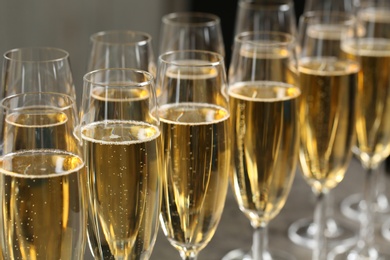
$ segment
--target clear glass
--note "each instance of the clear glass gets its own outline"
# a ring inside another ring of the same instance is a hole
[[[228,124],[229,114],[228,100],[225,93],[227,86],[225,66],[223,56],[214,52],[191,50],[187,51],[175,51],[162,54],[159,59],[157,83],[162,91],[159,101],[159,112],[162,128],[163,162],[167,176],[163,191],[163,200],[160,220],[163,231],[168,240],[180,253],[182,259],[191,260],[197,259],[199,252],[205,247],[212,238],[218,226],[224,207],[227,191],[230,166],[230,133]]]
[[[360,230],[358,242],[351,249],[338,254],[337,249],[332,254],[332,258],[339,259],[390,259],[390,255],[379,250],[374,240],[375,224],[374,218],[375,214],[375,204],[378,173],[377,169],[390,154],[390,123],[386,116],[390,113],[390,81],[387,72],[390,67],[390,6],[388,1],[361,1],[361,5],[357,11],[357,17],[360,33],[353,37],[348,38],[343,44],[343,49],[347,56],[360,61],[361,65],[358,81],[359,86],[357,94],[357,113],[356,130],[357,142],[353,152],[360,161],[365,171],[365,179],[360,206]]]
[[[140,70],[121,68],[95,70],[84,75],[84,84],[80,123],[78,133],[82,141],[84,152],[88,182],[89,214],[89,223],[88,232],[90,248],[95,259],[149,259],[151,253],[154,246],[159,224],[158,220],[161,204],[162,183],[164,178],[161,162],[161,152],[160,127],[157,112],[157,103],[154,85],[154,77],[148,72]],[[136,248],[139,243],[143,244],[141,248]]]
[[[13,49],[6,51],[3,56],[3,63],[0,88],[0,100],[6,97],[17,94],[33,92],[53,92],[67,94],[76,100],[76,93],[70,63],[69,53],[64,50],[50,47],[26,47]],[[4,117],[5,113],[0,113],[0,153],[2,149],[2,136]]]
[[[2,210],[0,215],[1,237],[1,245],[5,259],[84,259],[84,253],[86,245],[87,205],[85,195],[85,176],[84,161],[80,149],[79,142],[74,133],[75,127],[78,123],[77,113],[73,98],[64,94],[44,92],[30,92],[7,97],[2,102],[2,108],[5,112],[3,133],[4,147],[0,164],[0,181],[3,187],[0,192]]]
[[[388,240],[389,242],[390,240],[390,220],[388,220],[390,219],[386,220],[383,224],[381,228],[381,232],[384,238]]]
[[[330,190],[336,187],[343,179],[352,157],[352,147],[355,142],[355,111],[358,73],[360,69],[359,62],[346,58],[341,49],[342,36],[355,33],[355,20],[353,16],[345,13],[312,11],[304,13],[300,18],[299,29],[299,44],[300,48],[299,59],[300,84],[302,95],[300,111],[301,137],[300,160],[303,177],[311,187],[316,197],[316,202],[313,220],[316,227],[314,236],[313,255],[312,259],[326,259],[328,251],[328,241],[325,235],[327,218],[327,196]]]
[[[225,56],[225,50],[221,26],[219,17],[213,14],[197,12],[177,12],[175,13],[171,13],[163,16],[160,31],[159,53],[160,55],[166,52],[178,50],[202,50],[215,52]]]
[[[295,51],[295,38],[289,34],[278,32],[242,32],[235,37],[232,60],[229,70],[229,84],[228,93],[231,109],[231,116],[230,123],[232,130],[232,157],[233,168],[230,178],[233,191],[240,209],[249,220],[254,231],[251,252],[245,253],[241,250],[233,250],[222,259],[295,259],[292,255],[277,249],[269,250],[268,245],[268,225],[271,220],[276,217],[284,206],[290,191],[298,164],[299,140],[299,98],[301,93],[298,86],[297,63]]]
[[[327,207],[326,234],[330,247],[343,245],[347,247],[355,243],[357,239],[357,233],[354,228],[337,218],[334,213],[337,208],[334,203],[333,192],[331,189],[328,194]],[[298,245],[310,248],[313,248],[314,242],[314,236],[316,227],[314,223],[313,218],[308,216],[302,219],[299,219],[289,226],[288,235],[291,241]],[[353,1],[349,0],[306,0],[304,6],[304,12],[317,11],[321,11],[325,14],[329,14],[333,12],[341,12],[353,15],[354,14]]]
[[[386,191],[388,188],[387,179],[387,174],[384,169],[380,169],[383,164],[381,164],[378,169],[378,175],[375,187],[375,197],[373,201],[375,213],[374,216],[376,223],[382,223],[388,219],[390,211],[390,204],[388,196]],[[341,201],[340,207],[342,214],[349,219],[359,221],[359,215],[361,210],[363,194],[361,193],[356,193],[350,195]]]
[[[154,77],[156,74],[156,67],[154,54],[152,46],[152,37],[148,34],[143,32],[127,30],[111,30],[107,31],[102,31],[91,35],[90,40],[91,44],[89,58],[87,68],[88,72],[98,69],[117,68],[129,68],[138,69],[150,72]]]
[[[15,94],[31,92],[55,92],[67,94],[76,99],[76,93],[70,63],[69,53],[64,50],[50,47],[28,47],[9,50],[3,56],[2,81],[0,99]]]
[[[296,25],[296,20],[294,8],[294,2],[291,0],[278,0],[274,1],[264,0],[239,0],[237,4],[237,8],[235,22],[234,35],[247,31],[278,31],[295,35],[297,30]]]

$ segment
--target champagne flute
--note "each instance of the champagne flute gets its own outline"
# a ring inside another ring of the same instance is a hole
[[[359,87],[357,93],[357,118],[356,127],[357,143],[353,150],[365,170],[365,178],[363,192],[363,198],[360,204],[360,230],[358,242],[350,249],[345,252],[339,252],[336,248],[333,253],[335,259],[390,259],[390,255],[378,249],[374,241],[375,227],[374,215],[375,211],[375,204],[377,169],[390,154],[390,122],[388,118],[390,111],[390,80],[388,76],[388,70],[390,66],[390,4],[386,1],[362,1],[357,13],[358,24],[362,27],[363,33],[346,40],[343,44],[343,50],[347,56],[361,62],[361,71],[358,79]]]
[[[0,164],[0,180],[2,187],[0,194],[2,210],[0,216],[2,250],[6,259],[83,259],[86,243],[86,225],[87,217],[84,163],[77,138],[74,134],[74,128],[78,122],[76,106],[72,97],[63,94],[44,92],[30,92],[14,95],[3,99],[2,104],[5,113],[3,137],[4,147]]]
[[[283,32],[295,35],[297,30],[296,25],[296,19],[294,9],[294,4],[293,0],[278,0],[274,1],[266,0],[239,0],[237,4],[237,8],[234,31],[234,35],[247,31],[274,31]]]
[[[197,50],[173,51],[160,55],[159,59],[157,83],[162,91],[159,101],[159,114],[162,126],[163,164],[167,175],[163,190],[163,199],[160,220],[164,233],[171,245],[178,250],[183,260],[195,260],[200,252],[212,238],[217,228],[223,211],[228,185],[228,178],[230,163],[230,149],[228,125],[229,111],[228,102],[225,91],[227,86],[225,66],[223,58],[219,53]]]
[[[96,70],[88,73],[84,77],[84,82],[81,123],[79,128],[84,150],[85,161],[88,180],[89,208],[90,219],[88,231],[90,246],[95,259],[148,259],[153,248],[158,228],[158,217],[161,205],[161,196],[163,176],[161,168],[159,120],[157,114],[157,104],[154,86],[154,77],[148,72],[139,70],[122,68]],[[133,249],[142,238],[142,250]]]
[[[237,8],[235,21],[234,34],[235,36],[242,32],[251,31],[275,31],[287,33],[295,35],[297,30],[296,25],[296,19],[294,9],[294,4],[293,0],[279,0],[275,1],[263,0],[239,0],[237,4]],[[247,249],[242,248],[238,248],[227,253],[223,258],[223,260],[238,259],[243,259],[245,255],[250,259],[251,252],[247,252]]]
[[[159,53],[160,55],[166,52],[178,50],[202,50],[215,52],[224,56],[225,52],[222,31],[219,17],[213,14],[197,12],[176,12],[167,14],[162,17],[162,22],[160,30],[160,36]]]
[[[343,245],[347,247],[356,242],[357,234],[353,228],[341,222],[334,215],[335,208],[334,201],[333,190],[328,192],[327,206],[326,235],[330,245]],[[314,235],[316,231],[316,227],[312,217],[308,217],[299,219],[289,226],[288,235],[290,240],[299,245],[311,248],[314,248]],[[304,6],[304,13],[312,11],[322,11],[325,15],[334,12],[341,12],[353,15],[354,11],[352,0],[306,0]],[[324,38],[328,37],[331,41],[340,42],[342,35],[340,32],[341,28],[336,25],[327,26],[319,26],[317,29],[319,35]]]
[[[152,37],[148,34],[140,31],[122,30],[110,30],[106,31],[103,31],[92,34],[90,38],[91,46],[87,68],[88,72],[98,69],[117,68],[134,68],[150,72],[154,77],[156,74],[156,67],[154,54],[152,46]]]
[[[314,215],[314,222],[316,226],[316,232],[314,236],[313,259],[326,259],[328,250],[325,232],[327,216],[326,206],[328,192],[337,186],[343,179],[352,156],[352,147],[355,142],[355,114],[357,83],[357,75],[360,68],[358,62],[345,58],[341,50],[340,35],[355,34],[355,18],[347,13],[314,11],[305,13],[301,17],[299,27],[299,37],[301,50],[298,59],[302,97],[300,111],[301,138],[300,153],[300,161],[303,177],[311,187],[316,196],[316,203]]]
[[[229,70],[229,97],[231,109],[232,146],[233,166],[231,177],[231,186],[240,209],[250,221],[254,230],[252,249],[250,253],[244,254],[233,254],[234,250],[222,259],[294,259],[280,250],[268,250],[267,226],[270,221],[279,214],[286,201],[292,185],[298,161],[299,137],[299,115],[298,111],[300,91],[297,84],[298,80],[296,72],[295,38],[289,34],[277,32],[244,32],[236,35],[231,64]]]
[[[152,46],[152,37],[148,34],[144,32],[128,30],[109,30],[96,33],[90,36],[91,46],[87,68],[88,72],[99,69],[120,68],[132,68],[147,71],[154,76],[156,75],[156,67],[153,49]],[[139,230],[135,244],[132,248],[133,252],[132,255],[138,255],[140,259],[146,259],[151,255],[153,247],[143,241],[148,240],[149,234],[143,230]],[[97,250],[96,246],[102,246],[108,248],[108,242],[106,241],[104,236],[100,236],[100,243],[89,243],[92,253]],[[108,250],[104,253],[106,258],[113,257]],[[160,90],[156,89],[156,94],[157,96]],[[94,225],[90,225],[87,227],[91,227]],[[93,221],[91,218],[89,221]],[[101,229],[99,232],[103,232]]]

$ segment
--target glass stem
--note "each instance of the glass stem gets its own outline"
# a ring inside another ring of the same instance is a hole
[[[357,244],[359,251],[365,255],[369,256],[371,249],[373,245],[374,237],[374,233],[375,229],[374,222],[375,207],[374,202],[376,198],[376,177],[375,170],[371,168],[367,168],[365,176],[364,188],[363,195],[363,199],[360,203],[360,227],[359,240]]]
[[[327,258],[327,243],[325,235],[327,216],[326,210],[327,208],[327,194],[323,192],[317,193],[315,210],[314,213],[314,223],[316,227],[315,237],[315,243],[312,258],[314,260],[323,260]]]
[[[197,252],[193,251],[180,251],[180,255],[182,259],[183,260],[197,260]]]
[[[261,225],[259,226],[254,228],[253,236],[252,253],[252,260],[261,260],[270,259],[267,257],[268,253],[268,229],[267,225]]]

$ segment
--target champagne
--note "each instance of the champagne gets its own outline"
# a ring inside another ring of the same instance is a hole
[[[344,51],[349,58],[360,60],[361,66],[361,71],[358,77],[359,87],[357,93],[357,120],[356,124],[357,142],[357,147],[354,151],[362,162],[366,165],[375,166],[384,160],[390,153],[390,120],[387,119],[390,112],[390,78],[389,74],[390,68],[390,40],[373,38],[371,39],[360,39],[359,42],[346,42],[343,48]]]
[[[291,60],[292,54],[292,50],[287,48],[286,46],[276,47],[271,51],[269,46],[265,45],[262,49],[261,41],[257,44],[252,43],[240,46],[238,60],[233,60],[232,63],[236,63],[236,66],[230,66],[234,69],[229,70],[229,78],[230,82],[236,82],[249,81],[253,80],[253,75],[256,75],[256,80],[259,81],[266,80],[284,82],[294,85],[298,84],[297,73],[295,66],[297,64],[292,64]],[[270,44],[270,42],[264,42],[264,44]]]
[[[110,120],[112,121],[100,121],[83,126],[81,130],[84,148],[86,167],[89,181],[88,188],[90,199],[90,212],[94,219],[90,224],[89,230],[90,242],[96,257],[106,258],[112,255],[116,258],[127,258],[131,255],[136,240],[142,239],[142,246],[148,251],[153,247],[158,225],[158,216],[161,204],[161,188],[162,178],[158,147],[160,133],[158,128],[150,124],[134,121]],[[102,230],[101,235],[96,230]],[[108,248],[104,245],[107,240]]]
[[[229,138],[227,130],[229,114],[227,110],[218,106],[202,103],[163,104],[159,110],[159,114],[162,126],[162,139],[164,155],[164,169],[166,169],[167,179],[163,189],[164,198],[162,203],[161,222],[163,230],[169,241],[176,249],[183,250],[190,247],[193,251],[198,251],[205,247],[214,234],[223,211],[228,184],[228,176],[230,161]]]
[[[86,208],[84,200],[81,179],[82,168],[84,164],[81,158],[73,154],[57,150],[42,150],[26,150],[5,155],[0,162],[1,199],[2,211],[1,219],[5,240],[5,251],[6,259],[83,259],[84,251],[86,237],[83,232],[86,228]]]
[[[304,177],[313,188],[320,192],[325,190],[334,188],[343,178],[352,154],[351,151],[352,147],[355,143],[355,133],[354,129],[355,123],[355,107],[357,87],[357,74],[360,68],[357,62],[345,60],[339,60],[332,57],[315,59],[307,58],[301,59],[299,68],[300,74],[300,83],[302,94],[302,100],[300,110],[301,136],[300,161]]]
[[[230,86],[229,92],[231,115],[230,122],[231,122],[233,146],[232,155],[234,159],[234,166],[232,170],[231,182],[234,193],[240,209],[250,220],[258,226],[262,223],[267,223],[277,215],[285,203],[293,181],[298,157],[299,140],[298,99],[301,91],[296,87],[278,82],[262,81],[240,82]]]

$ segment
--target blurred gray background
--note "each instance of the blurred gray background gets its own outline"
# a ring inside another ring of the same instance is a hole
[[[115,29],[126,29],[147,32],[152,36],[152,43],[156,54],[161,17],[169,12],[187,10],[190,4],[190,0],[81,0],[68,0],[64,1],[54,0],[36,0],[32,1],[12,0],[0,0],[0,51],[1,55],[9,49],[32,46],[45,46],[61,48],[69,52],[72,70],[78,94],[82,94],[82,78],[86,71],[86,65],[89,53],[90,43],[89,38],[91,34],[101,31]]]

